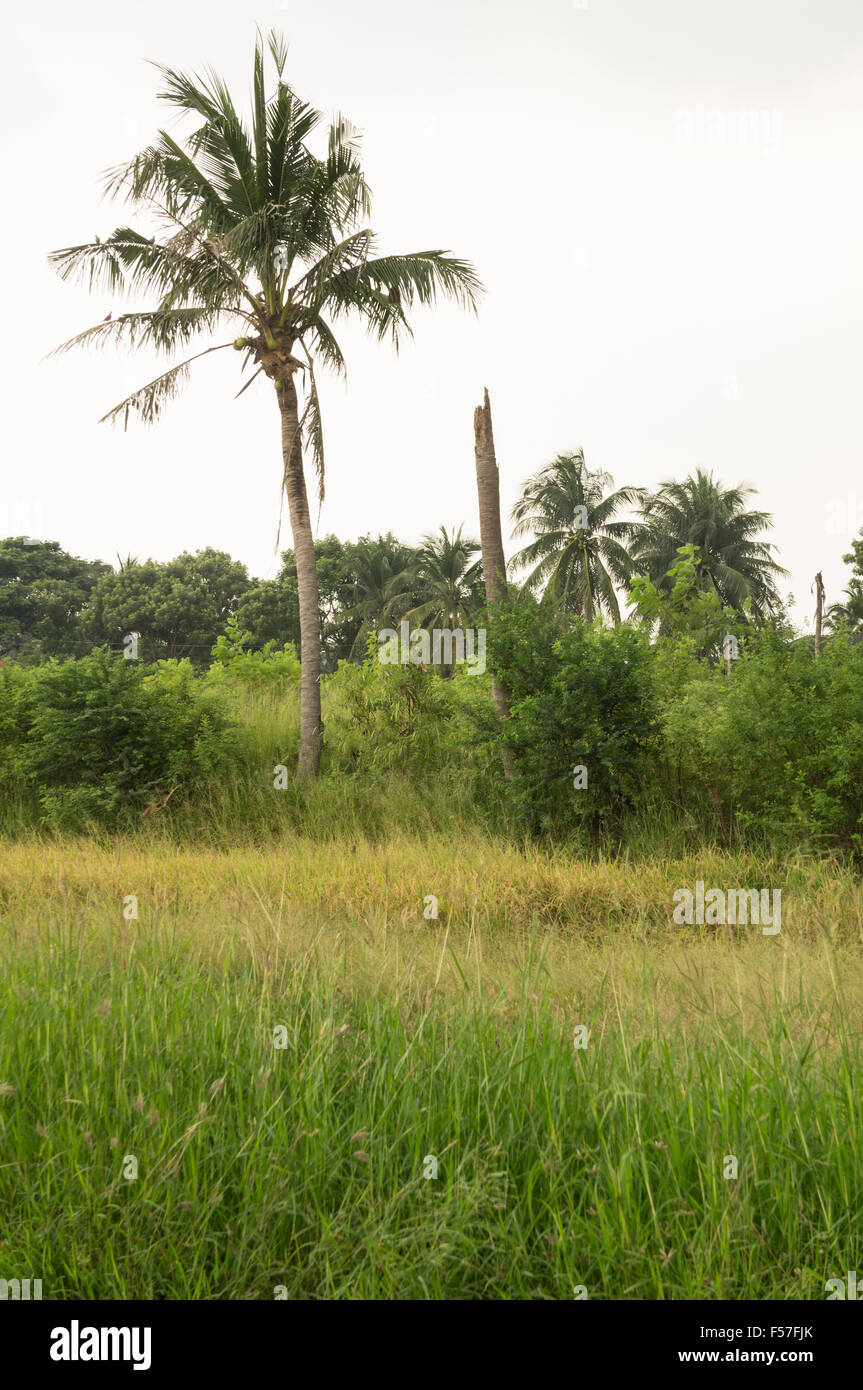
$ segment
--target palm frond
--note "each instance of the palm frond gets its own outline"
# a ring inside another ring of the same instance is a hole
[[[267,132],[267,104],[264,74],[264,57],[260,38],[255,47],[253,66],[253,121],[254,143],[254,171],[256,190],[256,200],[259,207],[263,206],[269,201],[269,174]]]
[[[184,309],[124,314],[93,326],[81,332],[51,351],[49,357],[58,356],[78,346],[94,346],[99,347],[124,341],[129,348],[151,347],[164,352],[174,351],[179,345],[187,343],[202,330],[212,331],[221,316],[208,309]]]
[[[305,347],[305,339],[310,333],[311,339],[309,346],[313,354],[322,358],[329,367],[340,375],[346,375],[346,362],[341,348],[328,325],[320,316],[314,315],[303,329]]]
[[[366,264],[372,233],[364,229],[353,233],[340,241],[328,251],[291,287],[290,297],[314,314],[324,303],[327,297],[327,287],[334,274],[346,271],[354,273],[359,281]]]
[[[166,243],[158,243],[126,226],[115,230],[106,240],[61,249],[50,254],[49,262],[63,279],[83,281],[90,291],[101,290],[111,293],[151,292],[175,306],[192,298],[214,311],[236,308],[247,294],[246,287],[233,269],[225,264],[216,247],[192,228],[184,227]]]
[[[409,307],[415,302],[425,305],[434,305],[440,294],[452,299],[462,307],[476,311],[484,287],[471,264],[443,250],[431,250],[411,254],[378,258],[368,261],[364,268],[362,278],[398,296],[402,303]]]
[[[77,279],[85,282],[89,291],[100,290],[116,293],[124,290],[126,282],[123,263],[116,245],[98,241],[59,249],[49,254],[48,261],[63,280]]]
[[[188,369],[192,362],[208,354],[232,346],[232,344],[221,344],[207,349],[176,365],[139,389],[104,415],[99,423],[117,421],[122,415],[126,431],[130,412],[137,413],[145,424],[154,423],[160,416],[166,404],[175,397],[188,378]]]
[[[288,51],[288,45],[285,39],[277,30],[272,29],[267,36],[267,44],[275,65],[277,76],[281,79],[287,63]]]
[[[323,504],[325,493],[325,462],[323,432],[320,405],[314,371],[314,364],[311,355],[307,353],[309,380],[307,400],[300,422],[300,429],[304,445],[310,449],[318,483],[318,495],[319,505]]]

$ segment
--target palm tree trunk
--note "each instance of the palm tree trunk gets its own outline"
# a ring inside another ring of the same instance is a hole
[[[277,391],[281,417],[282,448],[284,465],[284,486],[288,501],[297,574],[301,641],[300,736],[298,772],[301,777],[316,777],[319,770],[322,733],[320,681],[321,669],[321,643],[319,601],[314,545],[303,466],[297,392],[292,375],[278,383]]]
[[[483,405],[476,408],[474,417],[475,453],[483,569],[487,603],[491,605],[502,602],[507,596],[506,567],[501,531],[499,477],[494,444],[489,396],[485,388]],[[509,718],[509,703],[506,689],[494,675],[492,681],[493,700],[499,717],[503,720]],[[501,753],[505,779],[513,777],[514,767],[511,749],[501,746]]]

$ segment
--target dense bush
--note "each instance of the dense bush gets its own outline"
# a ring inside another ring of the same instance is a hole
[[[747,826],[788,837],[863,851],[863,645],[850,643],[846,637],[835,637],[827,643],[820,659],[815,661],[810,643],[789,641],[789,635],[766,631],[736,665],[722,712],[707,743],[719,784],[727,788],[735,812]]]
[[[188,662],[163,662],[152,668],[100,651],[87,657],[25,669],[5,666],[0,670],[0,732],[3,741],[0,774],[5,792],[33,798],[43,824],[60,829],[131,825],[167,797],[186,795],[230,758],[232,750],[231,726],[219,702],[201,689]]]
[[[207,686],[225,689],[247,689],[279,695],[286,694],[299,683],[301,667],[293,644],[287,643],[280,647],[273,641],[266,642],[261,649],[251,650],[252,634],[241,629],[236,619],[232,618],[227,623],[225,633],[220,636],[212,650],[213,661],[206,679]]]
[[[414,664],[386,664],[379,662],[377,637],[373,633],[368,636],[365,661],[361,665],[340,661],[337,672],[326,679],[326,741],[329,765],[338,770],[371,772],[393,767],[423,774],[434,772],[458,756],[458,702],[456,681],[444,681],[433,671]]]
[[[694,659],[682,643],[659,643],[654,651],[653,668],[661,705],[656,767],[661,786],[653,792],[677,815],[725,840],[758,837],[779,844],[801,843],[863,852],[863,646],[839,636],[830,639],[816,661],[811,642],[797,640],[790,631],[768,629],[744,643],[728,674]]]
[[[647,636],[626,625],[611,629],[579,621],[563,623],[547,606],[521,602],[495,619],[492,628],[492,664],[509,691],[511,719],[501,733],[516,758],[511,794],[518,811],[533,826],[566,833],[576,823],[594,832],[617,824],[636,796],[647,767],[656,705]]]
[[[179,833],[218,823],[227,837],[302,831],[325,800],[334,817],[392,800],[386,816],[399,816],[399,805],[451,807],[453,815],[607,847],[623,841],[656,849],[671,837],[691,844],[753,842],[847,850],[863,858],[863,644],[838,635],[826,643],[821,659],[789,630],[774,627],[744,638],[730,669],[700,658],[692,634],[655,640],[627,624],[613,629],[556,616],[548,607],[523,599],[490,621],[490,662],[509,688],[512,718],[501,725],[491,702],[490,673],[470,674],[460,666],[448,681],[422,666],[379,663],[374,636],[363,665],[344,662],[324,681],[324,757],[317,801],[293,777],[298,739],[299,663],[292,647],[251,652],[235,623],[217,643],[210,671],[200,674],[185,660],[146,665],[107,653],[35,666],[0,662],[0,825],[7,829],[39,824],[63,830],[134,827],[170,818]],[[512,749],[516,774],[509,785],[502,778],[500,741]],[[274,768],[283,762],[289,769],[289,792],[274,792]]]

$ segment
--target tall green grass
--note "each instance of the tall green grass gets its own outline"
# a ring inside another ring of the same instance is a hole
[[[673,928],[649,909],[670,882],[688,883],[694,864],[591,865],[477,840],[351,844],[330,847],[299,840],[278,850],[217,854],[123,845],[49,848],[37,863],[22,845],[0,858],[0,1278],[42,1278],[44,1298],[271,1298],[282,1288],[290,1298],[572,1298],[578,1285],[592,1298],[823,1298],[825,1280],[860,1266],[863,974],[858,886],[846,872],[804,863],[787,867],[798,902],[780,936]],[[708,866],[714,882],[743,882],[753,863],[717,858]],[[440,889],[439,919],[423,918],[423,893]],[[122,899],[136,893],[139,917],[123,919]],[[586,1049],[573,1046],[576,1026],[588,1027]],[[724,1177],[733,1154],[739,1176]]]

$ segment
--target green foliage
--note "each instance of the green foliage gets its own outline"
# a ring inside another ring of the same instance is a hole
[[[341,621],[345,633],[352,636],[348,654],[351,659],[361,659],[367,647],[369,635],[378,629],[396,626],[406,612],[419,598],[416,574],[419,556],[416,550],[398,541],[391,533],[374,538],[366,535],[344,549],[351,585],[351,603],[342,616]]]
[[[103,649],[81,659],[49,663],[26,671],[4,668],[0,673],[0,728],[4,735],[2,778],[5,791],[32,796],[39,808],[38,819],[45,826],[70,831],[94,827],[129,828],[160,802],[176,795],[181,799],[229,765],[232,747],[229,722],[220,705],[202,691],[188,662],[164,662],[153,668],[115,657]]]
[[[712,475],[698,469],[681,482],[667,481],[643,502],[642,519],[634,533],[632,552],[637,570],[647,575],[660,589],[672,588],[669,573],[682,546],[694,545],[698,551],[697,577],[702,588],[715,590],[723,604],[741,611],[747,599],[751,600],[753,616],[761,622],[780,607],[775,582],[787,574],[773,559],[774,546],[755,538],[772,525],[772,517],[766,512],[749,510],[747,504],[755,489],[742,485],[726,489]]]
[[[659,588],[647,577],[636,577],[630,585],[630,602],[637,618],[650,631],[657,629],[660,636],[682,640],[690,645],[696,656],[716,658],[721,655],[723,641],[726,635],[742,639],[753,631],[747,615],[752,602],[747,598],[744,602],[745,613],[739,613],[725,604],[714,588],[705,588],[700,580],[701,553],[698,547],[688,544],[678,549],[679,561],[669,570]]]
[[[512,510],[515,538],[532,534],[535,538],[512,559],[513,568],[529,567],[524,587],[531,592],[544,591],[546,598],[566,612],[582,615],[589,620],[603,612],[619,622],[620,614],[615,584],[624,585],[632,574],[632,561],[627,547],[636,529],[633,523],[614,519],[621,510],[639,499],[642,490],[628,486],[606,495],[614,481],[608,473],[588,471],[582,451],[560,455],[525,483],[522,497]]]
[[[39,660],[49,656],[74,655],[80,650],[82,640],[76,620],[88,602],[99,577],[109,571],[109,566],[99,561],[81,560],[63,551],[57,542],[29,542],[24,536],[0,540],[0,659],[11,657],[19,661]]]
[[[863,854],[863,647],[838,636],[827,645],[819,661],[814,659],[809,645],[790,641],[770,629],[760,636],[755,653],[743,655],[736,667],[721,718],[716,724],[708,745],[720,784],[727,786],[733,808],[746,825],[784,835],[788,839],[808,838],[820,845],[839,845]]]
[[[569,828],[579,825],[593,832],[619,825],[620,817],[633,800],[646,766],[655,711],[649,647],[645,636],[626,626],[605,630],[598,622],[568,621],[552,614],[545,604],[538,608],[522,602],[492,618],[492,667],[509,691],[511,719],[502,729],[502,737],[515,754],[516,772],[511,789],[517,808],[532,826],[566,834]],[[586,768],[586,786],[576,786],[575,767]]]
[[[8,795],[12,793],[15,751],[26,736],[32,715],[34,701],[35,679],[32,669],[9,661],[0,662],[0,788]]]
[[[260,581],[248,589],[239,600],[233,619],[248,637],[251,647],[259,650],[269,644],[282,647],[287,643],[299,644],[300,639],[298,595],[295,572],[290,580],[284,578],[284,568],[275,579]]]
[[[281,648],[288,642],[299,648],[300,632],[298,585],[294,551],[287,550],[282,553],[282,565],[276,579],[254,583],[240,598],[235,615],[240,628],[248,633],[250,645],[258,650],[270,642]],[[351,603],[353,590],[349,556],[352,547],[346,546],[335,536],[331,534],[314,542],[318,588],[323,670],[335,670],[338,661],[349,656],[360,622],[346,623],[343,616]]]
[[[294,646],[287,642],[280,650],[274,642],[268,642],[259,650],[250,650],[253,639],[249,632],[241,630],[236,618],[230,618],[223,633],[217,640],[213,648],[213,663],[204,683],[208,686],[236,682],[239,686],[283,692],[299,683],[301,667]]]
[[[333,764],[351,771],[375,772],[387,768],[430,773],[439,770],[452,756],[456,704],[445,683],[437,679],[434,672],[415,664],[383,664],[379,659],[378,640],[373,632],[367,636],[366,659],[361,665],[344,661],[326,683],[327,711],[326,728],[328,756]]]
[[[863,531],[859,536],[853,540],[851,552],[843,556],[844,563],[852,566],[852,573],[845,590],[843,603],[832,605],[827,614],[829,625],[835,629],[843,627],[854,633],[863,632]]]
[[[811,644],[794,641],[791,632],[769,627],[746,644],[728,675],[682,656],[679,644],[666,644],[664,661],[656,665],[660,695],[660,723],[655,771],[662,788],[657,797],[680,819],[727,842],[740,838],[786,846],[800,843],[823,849],[839,847],[861,856],[863,846],[863,648],[838,636],[827,644],[820,660],[815,660]]]
[[[438,533],[426,535],[418,554],[416,576],[417,583],[423,594],[423,601],[403,614],[408,623],[418,624],[430,630],[436,628],[463,629],[470,626],[483,603],[481,560],[472,558],[480,551],[480,542],[462,536],[462,526],[449,535],[442,525]],[[452,667],[441,669],[440,675],[451,676]]]
[[[449,682],[416,664],[381,664],[372,632],[363,664],[344,662],[324,680],[324,774],[314,796],[295,784],[274,793],[273,766],[290,762],[298,741],[299,663],[292,644],[255,646],[234,617],[214,643],[212,667],[200,673],[187,660],[147,666],[100,651],[87,658],[38,664],[0,663],[0,822],[6,833],[28,826],[117,829],[165,819],[183,836],[206,830],[227,843],[242,835],[278,836],[287,830],[327,834],[348,823],[376,835],[390,825],[446,824],[449,814],[593,848],[615,844],[753,844],[863,853],[863,644],[837,634],[816,661],[811,644],[778,623],[752,635],[745,621],[693,583],[694,553],[683,554],[668,594],[646,582],[636,588],[640,614],[673,630],[650,645],[645,628],[586,624],[524,594],[488,621],[490,671],[480,676],[458,665]],[[741,636],[739,656],[728,665],[710,660],[718,633],[730,630]],[[497,672],[510,692],[511,718],[501,725],[491,699],[491,669]],[[514,750],[516,777],[504,784],[499,752],[501,738]]]
[[[234,613],[239,597],[251,586],[246,567],[226,554],[208,547],[193,554],[185,552],[167,563],[130,561],[100,578],[81,624],[92,645],[104,645],[119,649],[128,633],[139,633],[138,658],[147,661],[187,657],[198,665],[207,663],[212,648],[229,617]]]

